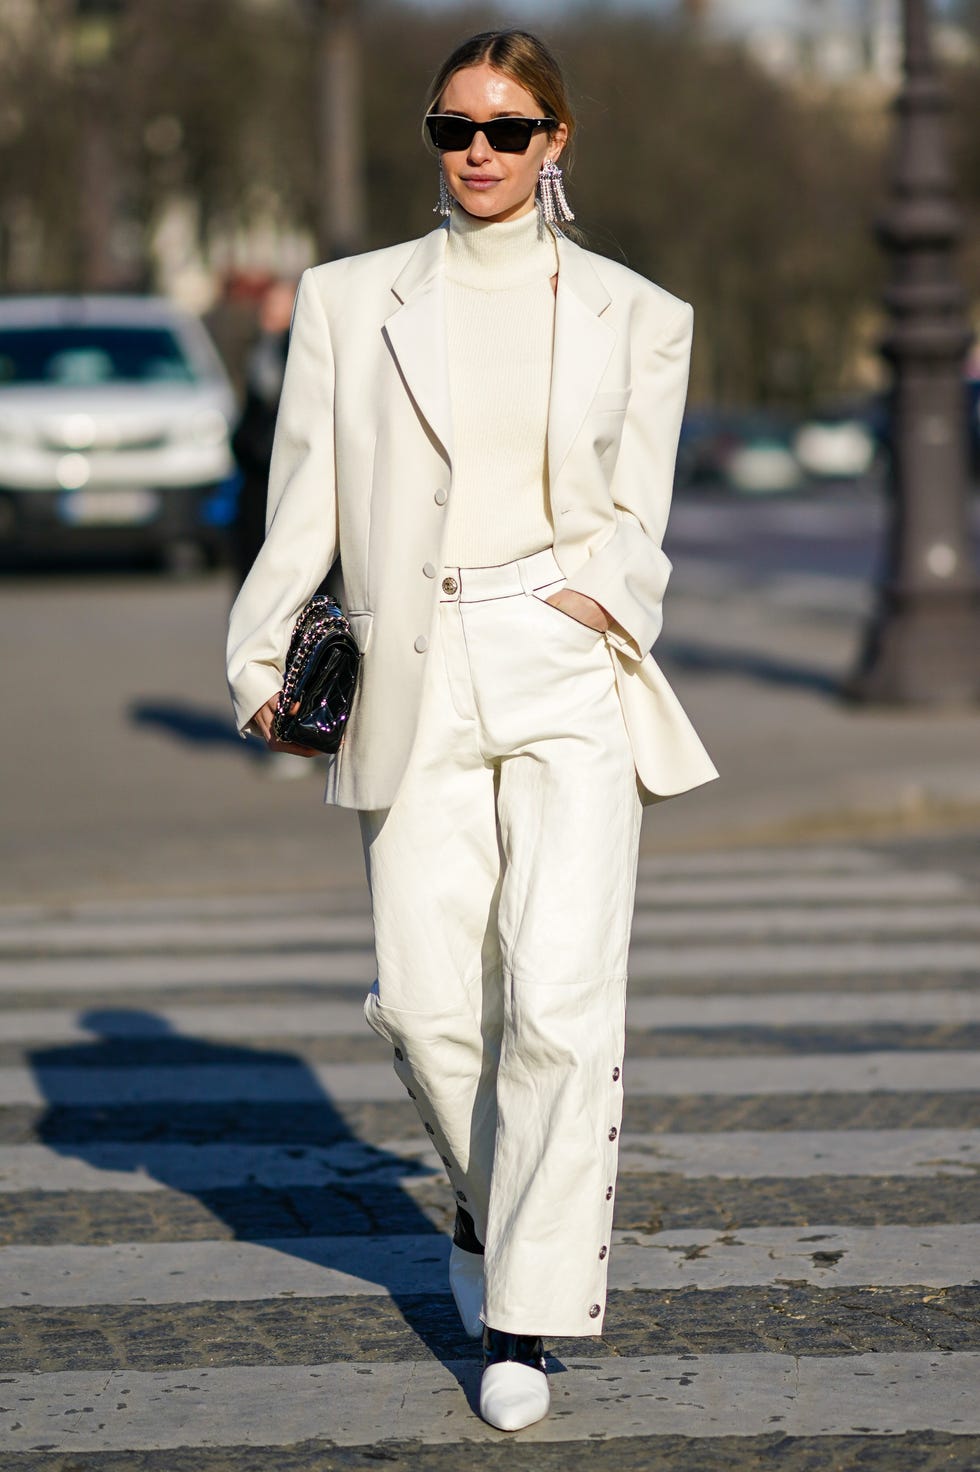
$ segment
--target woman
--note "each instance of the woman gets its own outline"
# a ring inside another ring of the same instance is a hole
[[[444,1163],[458,1204],[449,1280],[467,1332],[484,1337],[480,1414],[501,1429],[517,1429],[544,1416],[550,1403],[541,1336],[595,1335],[602,1331],[621,1109],[627,955],[642,805],[710,780],[717,773],[652,658],[670,564],[661,550],[688,374],[693,310],[685,301],[563,237],[555,217],[568,217],[556,165],[574,125],[558,64],[538,39],[520,30],[477,35],[450,55],[433,84],[425,123],[439,155],[442,226],[420,240],[306,271],[298,292],[271,472],[266,540],[232,613],[228,672],[240,727],[269,738],[288,637],[297,614],[339,556],[348,615],[363,654],[361,679],[342,748],[329,767],[326,800],[359,810],[374,912],[378,978],[364,1006]]]

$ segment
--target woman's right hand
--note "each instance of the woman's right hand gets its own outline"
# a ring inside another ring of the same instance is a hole
[[[314,757],[320,754],[316,749],[280,741],[272,735],[272,725],[279,701],[278,692],[254,713],[250,723],[260,733],[270,751],[288,753],[305,757]],[[293,704],[290,714],[294,714],[300,708],[298,701]]]

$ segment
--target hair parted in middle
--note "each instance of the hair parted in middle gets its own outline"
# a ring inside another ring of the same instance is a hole
[[[567,152],[575,130],[575,119],[561,66],[552,52],[536,35],[520,29],[504,29],[479,33],[458,45],[439,68],[430,87],[425,108],[425,114],[437,111],[448,82],[455,73],[465,68],[487,64],[516,82],[533,96],[545,115],[565,124],[568,130]]]

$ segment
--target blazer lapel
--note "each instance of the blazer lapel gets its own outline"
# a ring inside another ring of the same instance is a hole
[[[588,254],[571,241],[557,237],[559,265],[548,433],[549,477],[553,483],[573,443],[605,372],[616,339],[613,329],[600,318],[611,298],[588,260]],[[444,272],[447,224],[423,237],[391,288],[399,304],[382,329],[409,394],[449,461],[452,457],[452,422],[447,353]]]
[[[447,461],[452,459],[452,427],[448,369],[445,313],[444,266],[447,226],[443,226],[423,237],[392,287],[392,292],[401,304],[386,321],[383,331],[411,399],[442,447]]]
[[[600,317],[610,303],[609,294],[589,262],[587,253],[571,241],[559,236],[557,240],[559,262],[548,439],[549,480],[553,484],[582,424],[604,374],[615,343],[615,331]]]

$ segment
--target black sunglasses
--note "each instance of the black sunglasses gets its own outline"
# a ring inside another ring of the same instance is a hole
[[[493,151],[505,153],[523,153],[529,147],[533,134],[540,129],[550,130],[558,126],[556,119],[548,118],[499,117],[485,122],[478,122],[463,116],[452,114],[428,114],[425,120],[431,141],[437,150],[454,152],[468,149],[477,132],[482,132]]]

